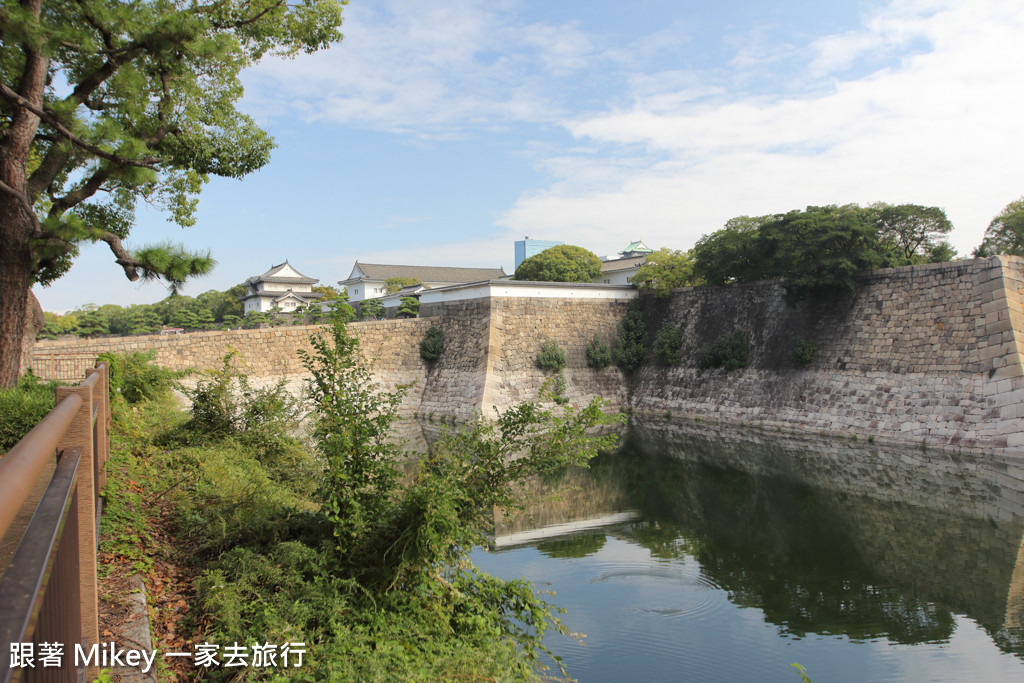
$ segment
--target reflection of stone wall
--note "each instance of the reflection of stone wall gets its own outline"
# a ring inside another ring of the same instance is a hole
[[[843,545],[835,552],[850,555],[850,561],[867,568],[882,584],[898,588],[902,593],[970,616],[994,631],[1014,624],[1023,600],[1019,577],[1024,576],[1022,541],[1024,534],[1024,463],[974,459],[947,452],[884,448],[837,438],[783,436],[752,429],[717,432],[713,425],[689,423],[661,423],[635,426],[630,457],[648,461],[651,480],[644,498],[666,497],[666,507],[686,528],[715,536],[737,537],[754,547],[766,546],[768,554],[799,547],[804,529],[794,528],[787,516],[795,509],[809,510],[816,525],[834,535],[829,541]],[[730,496],[715,495],[701,466],[745,474]],[[678,463],[682,470],[669,478],[672,465]]]
[[[530,503],[524,510],[507,516],[496,510],[494,514],[495,536],[499,536],[561,524],[590,519],[629,509],[629,499],[619,480],[613,477],[596,479],[589,470],[573,468],[566,471],[562,477],[546,482],[540,479],[533,479],[525,488],[525,494]]]
[[[648,314],[659,319],[665,315],[683,330],[685,362],[675,369],[649,364],[636,373],[631,406],[647,413],[676,412],[787,427],[877,435],[907,442],[947,443],[986,448],[1024,448],[1024,368],[1017,339],[1024,331],[1024,315],[1021,311],[1022,261],[1016,258],[998,258],[875,271],[862,277],[856,293],[845,305],[789,307],[778,282],[684,290]],[[701,348],[733,329],[743,331],[751,343],[750,367],[729,373],[696,368]],[[808,340],[818,346],[813,364],[804,370],[791,359],[798,339]]]
[[[868,443],[838,436],[780,433],[763,429],[678,419],[674,420],[638,421],[632,425],[631,436],[644,451],[660,453],[674,458],[732,468],[757,476],[771,476],[799,482],[816,488],[892,502],[944,510],[976,518],[1024,525],[1024,461],[1016,458],[1005,459],[957,453],[941,448],[920,449]]]

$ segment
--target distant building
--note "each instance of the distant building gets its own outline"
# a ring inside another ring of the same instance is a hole
[[[642,241],[638,240],[629,244],[623,251],[619,252],[619,256],[624,259],[640,256],[652,253],[654,250],[646,246]]]
[[[598,284],[617,285],[632,284],[633,277],[645,262],[648,254],[653,253],[653,250],[646,246],[642,241],[638,240],[630,243],[623,251],[619,252],[618,258],[602,257],[602,274],[593,281]]]
[[[531,239],[527,236],[522,240],[515,242],[515,268],[517,269],[523,260],[540,253],[550,247],[564,245],[564,242],[558,241],[543,240]]]
[[[387,294],[384,290],[386,280],[398,277],[415,278],[427,287],[434,288],[480,281],[504,278],[506,274],[502,268],[478,268],[392,265],[360,263],[356,261],[348,279],[337,282],[340,286],[347,287],[351,303],[366,299],[383,297]]]
[[[300,305],[304,305],[322,298],[322,294],[312,292],[312,288],[319,280],[304,276],[292,267],[287,261],[272,267],[262,275],[250,277],[246,282],[247,288],[246,293],[238,299],[244,303],[244,312],[268,312],[275,307],[284,312],[290,312]]]

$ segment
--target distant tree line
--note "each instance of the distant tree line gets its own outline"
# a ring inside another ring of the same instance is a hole
[[[180,328],[186,331],[216,330],[258,327],[262,325],[299,325],[325,323],[331,315],[338,315],[347,320],[355,316],[348,302],[347,292],[330,286],[313,287],[323,297],[311,306],[301,306],[288,313],[273,309],[269,312],[251,312],[246,315],[240,298],[248,289],[243,282],[223,292],[211,290],[194,297],[182,295],[172,295],[154,304],[137,304],[128,306],[88,304],[65,314],[45,313],[46,322],[38,337],[52,339],[65,334],[86,337],[106,335],[129,336],[159,333],[163,328]],[[319,302],[328,301],[327,311],[323,311]]]

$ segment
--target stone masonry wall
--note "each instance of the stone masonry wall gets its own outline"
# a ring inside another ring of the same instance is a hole
[[[681,328],[684,344],[682,364],[669,368],[652,359],[629,379],[614,367],[595,372],[586,367],[585,348],[595,333],[610,345],[627,303],[596,299],[491,297],[423,306],[421,319],[356,323],[351,327],[361,340],[364,355],[376,358],[375,373],[386,385],[414,382],[403,411],[464,417],[535,398],[546,374],[534,366],[542,342],[554,339],[567,354],[566,395],[576,404],[602,394],[614,408],[628,405],[639,413],[672,413],[795,430],[849,433],[897,441],[1024,452],[1024,368],[1019,340],[1024,340],[1024,260],[1012,256],[874,271],[862,276],[855,296],[841,304],[788,306],[778,282],[680,289],[665,299],[645,299],[644,306],[651,339],[664,318]],[[296,351],[307,346],[312,326],[258,330],[37,343],[32,364],[41,376],[76,380],[102,351],[155,349],[159,364],[173,369],[217,367],[228,345],[240,350],[252,376],[298,378],[303,373]],[[729,373],[698,368],[700,349],[734,328],[746,333],[751,345],[750,367]],[[432,323],[441,326],[447,348],[438,362],[428,365],[419,358],[418,343]],[[816,344],[814,362],[803,368],[792,359],[797,339]]]
[[[685,289],[645,311],[652,328],[665,317],[680,327],[684,341],[684,362],[672,369],[652,362],[636,372],[631,405],[638,411],[652,413],[672,411],[733,421],[879,436],[905,442],[961,445],[969,447],[1021,449],[1024,445],[1024,372],[1018,342],[1024,330],[1021,302],[1024,280],[1020,258],[998,258],[873,271],[861,278],[855,295],[844,305],[788,307],[780,284],[772,282],[738,286]],[[698,369],[699,350],[723,333],[740,329],[750,341],[750,366],[735,372]],[[792,360],[797,339],[809,340],[818,347],[813,361],[806,369]]]
[[[298,350],[310,351],[309,337],[320,328],[314,325],[265,329],[200,332],[166,336],[156,335],[38,342],[33,349],[31,367],[42,377],[71,381],[83,377],[85,369],[93,365],[97,355],[107,352],[154,351],[156,364],[172,370],[208,370],[220,367],[224,355],[230,347],[238,351],[237,361],[245,373],[255,379],[274,380],[283,379],[296,388],[307,375],[298,354]],[[413,384],[402,406],[402,413],[414,413],[422,399],[427,367],[420,357],[418,345],[431,323],[423,318],[353,323],[349,328],[359,339],[361,357],[372,362],[374,377],[389,391],[402,384]]]
[[[527,400],[536,399],[544,381],[553,374],[536,368],[536,358],[544,342],[555,341],[565,353],[568,365],[563,371],[566,386],[564,394],[572,403],[586,404],[596,395],[608,400],[610,409],[626,407],[628,399],[627,384],[621,371],[614,366],[595,371],[587,366],[586,348],[595,335],[611,347],[616,334],[618,323],[625,314],[629,302],[582,299],[501,298],[493,300],[492,305],[487,374],[482,406],[485,415],[493,413],[493,407],[501,408]]]

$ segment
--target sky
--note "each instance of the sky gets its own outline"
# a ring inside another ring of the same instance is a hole
[[[302,273],[328,285],[347,278],[355,262],[513,268],[514,242],[526,236],[581,245],[601,256],[615,254],[632,241],[684,250],[734,216],[778,213],[813,205],[886,202],[942,206],[955,227],[949,240],[967,257],[994,215],[1024,192],[1024,4],[1017,0],[779,0],[617,0],[351,0],[344,12],[344,41],[325,51],[288,60],[268,59],[246,72],[241,107],[274,136],[278,146],[267,166],[241,180],[213,179],[202,193],[196,225],[183,230],[154,209],[141,207],[129,247],[170,240],[213,253],[218,268],[185,288],[186,295],[226,289],[287,260]],[[162,285],[129,283],[103,244],[86,247],[68,274],[50,286],[34,290],[46,311],[61,312],[85,305],[154,303],[168,294]]]

